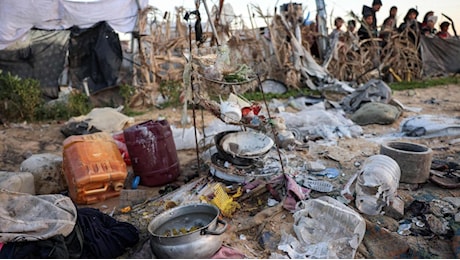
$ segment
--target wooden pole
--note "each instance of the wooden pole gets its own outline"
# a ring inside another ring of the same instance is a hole
[[[215,27],[213,22],[207,5],[206,0],[202,0],[203,3],[207,14],[209,23],[210,23],[213,34],[216,40],[218,46],[220,46],[220,41]]]

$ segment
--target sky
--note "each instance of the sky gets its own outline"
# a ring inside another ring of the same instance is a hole
[[[382,0],[383,5],[377,15],[377,22],[379,26],[388,15],[390,7],[394,5],[398,7],[397,22],[401,23],[405,15],[410,8],[416,8],[419,12],[418,20],[422,21],[426,12],[433,10],[438,17],[436,27],[439,31],[439,24],[448,20],[440,14],[443,13],[453,19],[458,34],[460,35],[460,0]],[[224,3],[228,3],[232,5],[235,15],[240,16],[248,27],[252,26],[249,19],[248,5],[252,9],[252,5],[259,6],[265,14],[273,14],[276,5],[279,11],[279,6],[290,1],[274,0],[225,0]],[[326,10],[328,17],[328,26],[330,30],[330,21],[339,16],[347,20],[352,19],[348,14],[351,10],[360,17],[361,11],[363,5],[372,5],[372,0],[359,1],[355,0],[325,0]],[[183,6],[187,10],[191,11],[195,10],[195,0],[149,0],[150,5],[157,8],[163,13],[167,11],[171,13],[175,13],[175,7]],[[316,0],[305,0],[303,1],[292,1],[293,3],[302,4],[305,18],[310,11],[310,19],[314,18],[316,14]],[[210,10],[212,6],[218,4],[219,0],[205,0]],[[201,1],[200,11],[203,20],[205,20],[206,14],[203,3]],[[262,19],[255,20],[256,26],[266,26]],[[449,30],[453,35],[452,24]]]

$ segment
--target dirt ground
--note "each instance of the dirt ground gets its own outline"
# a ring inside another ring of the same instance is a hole
[[[52,122],[33,124],[25,123],[0,125],[0,171],[19,171],[20,163],[33,154],[48,153],[62,154],[62,144],[65,138],[59,131],[65,122]],[[407,90],[394,92],[393,97],[406,106],[421,108],[421,112],[411,112],[405,111],[397,121],[390,125],[370,125],[362,127],[366,136],[378,136],[388,133],[397,132],[401,121],[408,117],[420,114],[431,114],[443,116],[460,117],[460,85],[449,85],[423,89]],[[267,231],[279,236],[280,230],[287,229],[292,225],[292,214],[283,210],[273,213],[263,224],[245,229],[241,227],[244,222],[263,208],[259,205],[256,210],[242,210],[236,213],[232,219],[227,219],[230,223],[224,244],[239,250],[249,258],[266,258],[270,256],[271,249],[262,247],[259,243],[260,234]],[[328,167],[337,167],[342,173],[335,187],[343,186],[351,175],[357,170],[356,162],[361,162],[368,156],[379,153],[379,144],[362,139],[341,139],[335,147],[329,148],[329,158],[324,151],[320,153],[312,150],[303,152],[306,160],[321,159],[327,161]],[[433,157],[439,159],[460,163],[460,145],[459,136],[447,136],[436,138],[417,139],[410,141],[423,144],[433,149]],[[418,247],[424,248],[424,252],[429,254],[429,258],[454,258],[455,256],[451,248],[451,238],[439,237],[409,237],[405,240]],[[460,193],[458,189],[448,190],[442,189],[431,183],[427,183],[417,187],[399,187],[398,195],[416,197],[429,193],[440,197],[444,196],[459,197]],[[196,154],[195,150],[178,151],[181,173],[179,180],[184,182],[198,172],[202,176],[207,176],[208,172],[197,171]],[[179,126],[180,114],[178,110],[171,109],[153,110],[135,118],[136,123],[151,119],[156,119],[161,116],[165,117],[171,125]],[[145,230],[141,230],[143,242],[126,258],[137,258],[143,246],[145,251],[146,240]],[[117,197],[94,206],[106,211],[111,209],[111,205],[116,205]],[[334,149],[341,155],[347,154],[351,159],[339,162],[330,158]],[[373,258],[368,249],[359,248],[356,258]],[[213,120],[214,116],[204,111],[204,125]],[[157,194],[162,187],[155,188],[139,187]],[[371,217],[365,219],[378,223],[382,221]],[[197,120],[198,126],[202,124],[200,111]],[[323,194],[313,192],[311,197],[317,197]],[[142,253],[139,257],[150,257]],[[193,116],[190,109],[188,115]]]

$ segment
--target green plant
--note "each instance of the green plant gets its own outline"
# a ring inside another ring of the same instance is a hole
[[[93,107],[88,96],[86,94],[79,92],[73,92],[69,95],[68,99],[67,106],[71,115],[84,115],[90,112]]]
[[[35,115],[37,108],[43,105],[44,101],[41,95],[40,82],[34,79],[23,79],[8,72],[6,74],[0,71],[0,100],[4,118],[16,121],[23,120],[29,120],[33,121],[35,119]]]
[[[67,119],[73,116],[85,114],[89,112],[92,108],[91,104],[88,97],[81,93],[70,93],[67,101],[63,101],[57,100],[53,102],[46,103],[42,95],[42,90],[39,81],[31,78],[23,79],[8,72],[4,73],[0,70],[0,103],[3,119],[13,122],[25,120],[31,121],[50,120]]]
[[[135,93],[135,88],[132,86],[127,84],[123,84],[119,86],[119,93],[121,97],[122,97],[124,102],[123,107],[124,105],[123,112],[124,114],[128,116],[134,116],[143,114],[143,112],[135,111],[130,108],[130,102]]]
[[[264,94],[260,91],[259,90],[252,92],[247,92],[241,95],[244,97],[248,100],[258,101],[262,101],[264,96],[267,101],[274,98],[279,99],[287,99],[291,97],[295,97],[309,95],[317,95],[321,94],[317,91],[309,90],[311,89],[291,89],[286,92],[282,94],[268,93],[264,93]]]
[[[181,93],[183,88],[182,85],[181,81],[178,81],[168,80],[166,81],[162,81],[160,84],[159,89],[160,93],[167,99],[167,101],[159,106],[163,107],[161,108],[173,106],[171,107],[177,107],[181,105],[180,98]]]
[[[93,107],[88,97],[83,93],[73,92],[68,95],[66,100],[57,100],[53,102],[46,103],[36,109],[36,120],[66,120],[72,117],[86,114],[90,112]]]
[[[127,84],[123,84],[119,86],[119,92],[124,101],[124,106],[127,107],[128,107],[131,99],[134,95],[135,91],[135,89],[134,87]]]
[[[408,81],[400,82],[396,82],[389,84],[390,88],[393,90],[404,90],[408,89],[425,88],[444,85],[455,84],[460,84],[460,77],[458,76],[450,76],[448,77],[430,78],[430,79],[414,81],[406,82]]]
[[[38,107],[35,116],[36,114],[36,120],[55,120],[66,119],[70,117],[71,117],[71,115],[68,108],[66,103],[61,101],[60,102],[56,102],[44,104],[43,106]]]

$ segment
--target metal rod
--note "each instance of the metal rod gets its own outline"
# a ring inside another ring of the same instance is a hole
[[[197,132],[196,120],[195,105],[195,98],[194,89],[193,78],[194,80],[193,73],[193,65],[190,70],[191,71],[190,76],[190,85],[192,92],[192,104],[193,102],[192,109],[193,120],[195,139],[195,146],[197,162],[198,172],[200,171],[201,167],[201,165],[199,155],[199,148]],[[189,46],[190,58],[189,62],[192,63],[192,42],[191,23],[188,24],[189,30]]]
[[[262,94],[263,99],[265,107],[266,107],[269,120],[271,119],[271,117],[269,109],[263,89],[260,78],[259,74],[256,74],[258,82],[258,85]],[[276,145],[276,147],[279,158],[281,165],[282,173],[285,174],[284,164],[282,160],[280,151],[278,145]],[[276,133],[273,124],[268,123],[271,125],[272,133],[276,139]]]

